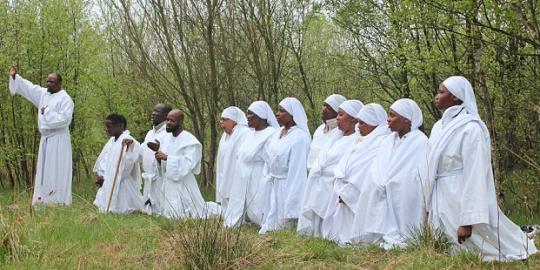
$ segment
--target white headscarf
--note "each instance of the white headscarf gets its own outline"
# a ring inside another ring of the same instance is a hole
[[[331,106],[333,110],[337,112],[337,111],[339,107],[343,102],[347,100],[344,96],[337,94],[332,94],[326,98],[324,102]]]
[[[284,99],[278,104],[281,106],[291,115],[297,127],[303,130],[309,134],[310,134],[310,132],[308,126],[308,120],[304,109],[300,101],[297,99],[293,97],[288,97]]]
[[[339,108],[346,112],[349,116],[355,118],[355,117],[362,108],[364,106],[362,102],[358,100],[346,100],[337,108]]]
[[[277,121],[274,113],[268,103],[264,101],[254,101],[248,108],[248,110],[252,112],[262,119],[266,120],[267,122],[270,126],[275,128],[279,128],[279,125]]]
[[[380,105],[376,103],[372,103],[368,104],[363,106],[363,107],[355,117],[359,119],[363,122],[371,126],[375,127],[381,125],[383,125],[387,123],[387,114],[383,107]]]
[[[443,84],[448,90],[451,93],[462,101],[464,106],[468,113],[474,116],[479,118],[479,115],[477,107],[475,95],[471,84],[465,77],[459,76],[451,76],[444,81]]]
[[[239,108],[234,106],[230,106],[223,111],[221,115],[222,118],[226,118],[232,120],[238,124],[239,125],[247,126],[247,119],[244,112],[240,109]]]
[[[411,130],[415,130],[422,125],[423,121],[423,117],[422,112],[416,102],[411,99],[404,98],[396,101],[390,106],[390,110],[391,109],[400,115],[406,118],[411,121]]]

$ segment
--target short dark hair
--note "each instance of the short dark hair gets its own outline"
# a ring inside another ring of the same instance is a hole
[[[114,124],[116,125],[119,124],[124,124],[124,127],[127,127],[127,121],[125,117],[119,114],[115,113],[111,113],[104,119],[109,120]]]
[[[53,72],[55,73],[51,73],[54,74],[57,78],[59,83],[60,82],[61,84],[62,80],[62,77],[59,72]]]

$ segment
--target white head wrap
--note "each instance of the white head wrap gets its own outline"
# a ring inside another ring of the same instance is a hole
[[[423,117],[422,112],[416,102],[411,99],[404,98],[396,101],[390,106],[390,110],[391,109],[400,115],[406,118],[411,121],[411,130],[414,130],[421,126],[423,122]]]
[[[375,127],[381,125],[383,125],[387,123],[387,114],[383,107],[380,105],[376,103],[371,103],[364,106],[363,107],[357,115],[356,118],[360,119],[363,122],[371,126]]]
[[[227,108],[222,112],[221,116],[222,118],[226,118],[232,120],[238,124],[238,125],[242,125],[247,126],[247,119],[243,111],[237,107],[233,106]]]
[[[339,107],[339,108],[346,112],[349,116],[355,118],[358,113],[362,108],[363,107],[363,103],[361,101],[357,100],[345,100]]]
[[[308,120],[304,109],[300,101],[297,99],[293,97],[288,97],[284,99],[278,104],[281,106],[291,115],[298,128],[299,128],[310,134],[310,132],[308,126]]]
[[[252,112],[262,119],[266,120],[269,126],[276,128],[279,128],[279,125],[277,121],[274,113],[268,103],[264,101],[254,101],[248,108],[248,110]]]
[[[332,94],[326,98],[324,102],[331,106],[333,110],[337,112],[337,111],[339,107],[343,102],[347,100],[344,96],[337,94]]]
[[[474,92],[471,84],[465,77],[459,76],[451,76],[444,81],[443,84],[448,90],[451,93],[462,101],[464,106],[468,113],[474,116],[479,118],[476,100]]]

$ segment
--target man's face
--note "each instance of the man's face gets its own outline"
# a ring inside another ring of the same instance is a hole
[[[410,130],[411,126],[411,121],[406,118],[400,115],[391,109],[390,110],[388,116],[387,122],[388,122],[389,129],[395,132],[401,133],[405,131]]]
[[[111,137],[117,137],[119,136],[123,133],[124,129],[123,124],[116,124],[114,123],[110,120],[105,120],[105,126],[107,134]]]
[[[151,113],[151,120],[153,125],[156,126],[163,122],[164,121],[166,121],[167,115],[165,112],[165,109],[163,105],[159,104],[157,105],[156,105]]]
[[[60,83],[56,74],[49,74],[47,80],[47,88],[50,93],[54,93],[58,92],[61,88],[61,83]]]
[[[325,103],[324,103],[321,109],[321,119],[324,121],[331,119],[336,118],[338,114],[337,113],[329,104]]]
[[[180,128],[181,128],[181,123],[179,117],[171,113],[169,113],[166,118],[166,132],[172,133],[176,131]]]

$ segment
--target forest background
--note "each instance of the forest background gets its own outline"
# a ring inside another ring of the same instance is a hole
[[[449,75],[463,75],[470,79],[474,87],[481,115],[490,130],[493,149],[492,154],[497,186],[503,209],[507,211],[517,210],[527,216],[535,216],[540,210],[540,0],[468,0],[456,1],[434,0],[377,1],[373,0],[135,0],[127,1],[51,0],[43,1],[21,0],[0,0],[0,69],[6,74],[0,78],[0,136],[0,190],[26,189],[32,184],[40,135],[36,126],[36,109],[21,97],[10,97],[7,87],[9,66],[16,64],[21,75],[35,83],[44,85],[48,73],[61,72],[64,85],[76,104],[71,128],[75,182],[91,181],[93,164],[106,139],[102,119],[112,111],[125,115],[132,134],[141,141],[151,125],[149,114],[156,102],[166,102],[186,112],[186,126],[204,145],[204,165],[200,180],[202,186],[212,187],[218,140],[221,132],[218,122],[221,110],[232,105],[245,109],[254,100],[266,100],[274,109],[282,98],[293,95],[302,101],[308,114],[311,131],[320,124],[319,112],[323,99],[332,92],[368,102],[378,102],[387,108],[396,99],[406,97],[416,100],[423,110],[426,134],[441,114],[432,104],[439,85]]]

